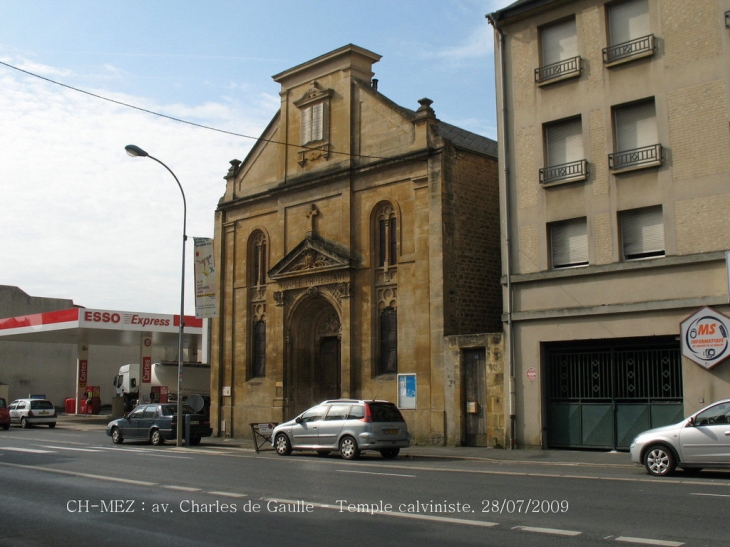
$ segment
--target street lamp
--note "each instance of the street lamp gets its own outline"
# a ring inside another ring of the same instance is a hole
[[[178,179],[171,169],[161,161],[135,145],[127,145],[125,149],[128,155],[134,157],[147,157],[155,161],[160,164],[168,170],[175,180],[181,192],[183,201],[183,229],[181,279],[180,308],[180,318],[178,348],[178,373],[177,406],[177,420],[176,443],[177,447],[182,446],[183,430],[182,396],[183,374],[183,346],[184,324],[184,304],[185,270],[185,247],[187,238],[186,233],[186,201],[183,189]]]

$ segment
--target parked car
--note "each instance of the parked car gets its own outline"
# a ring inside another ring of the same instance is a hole
[[[363,451],[370,450],[378,450],[384,458],[395,458],[401,449],[410,446],[410,435],[405,421],[395,404],[385,401],[371,401],[343,399],[325,401],[307,410],[292,420],[276,426],[271,434],[278,455],[288,455],[294,450],[313,450],[324,456],[333,451],[339,451],[342,458],[350,460],[358,458]]]
[[[688,472],[697,472],[703,468],[730,468],[730,398],[715,402],[676,424],[652,429],[641,433],[632,442],[630,446],[632,462],[643,464],[650,475],[667,476],[673,474],[677,466]]]
[[[10,414],[9,413],[7,401],[3,398],[0,398],[0,425],[4,430],[8,430],[10,426],[11,422]]]
[[[172,403],[140,404],[124,417],[111,421],[105,430],[115,444],[121,444],[125,439],[132,440],[147,440],[154,445],[161,445],[167,440],[175,440],[177,436],[177,403]],[[199,445],[203,437],[208,437],[212,435],[209,418],[203,414],[198,414],[191,407],[183,406],[183,416],[189,415],[190,425],[190,445]]]
[[[27,398],[13,401],[9,407],[9,411],[11,423],[18,424],[24,428],[34,425],[47,425],[51,428],[56,427],[57,417],[56,410],[52,402],[46,399]]]

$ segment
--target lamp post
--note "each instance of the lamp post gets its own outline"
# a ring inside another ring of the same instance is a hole
[[[176,443],[178,447],[183,445],[183,423],[182,400],[183,372],[183,346],[184,324],[184,304],[185,270],[185,249],[187,237],[186,234],[186,201],[184,192],[182,186],[174,173],[168,166],[158,159],[150,155],[145,151],[135,145],[127,145],[125,148],[127,154],[133,157],[147,157],[155,161],[165,167],[175,180],[181,192],[183,201],[183,230],[182,253],[180,305],[180,318],[178,348],[178,371],[177,394],[177,420]]]

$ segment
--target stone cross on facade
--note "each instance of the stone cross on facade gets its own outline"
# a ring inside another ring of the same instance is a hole
[[[319,212],[315,204],[312,204],[310,210],[305,213],[310,222],[309,229],[307,232],[307,236],[313,236],[316,232],[316,227],[315,218],[319,213]]]

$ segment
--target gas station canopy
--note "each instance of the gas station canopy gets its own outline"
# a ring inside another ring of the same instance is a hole
[[[143,337],[152,338],[152,344],[159,346],[176,346],[178,342],[180,322],[180,315],[169,315],[81,308],[69,309],[0,319],[0,341],[13,341],[55,343],[126,346],[139,346]],[[203,319],[185,315],[183,342],[185,346],[195,345],[203,333]]]

